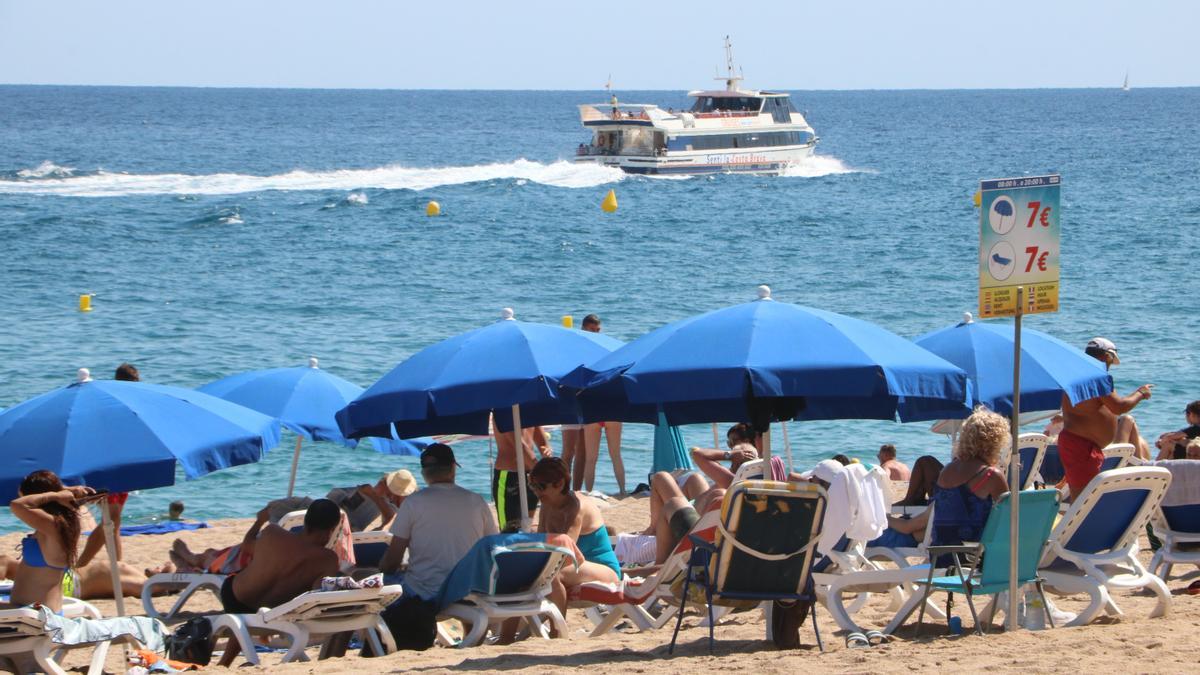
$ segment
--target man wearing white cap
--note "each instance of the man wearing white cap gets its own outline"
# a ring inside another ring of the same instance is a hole
[[[1132,410],[1138,403],[1151,397],[1153,384],[1144,384],[1128,396],[1123,397],[1114,392],[1072,405],[1065,394],[1062,402],[1063,428],[1058,437],[1059,453],[1072,499],[1081,493],[1088,483],[1100,472],[1104,457],[1101,449],[1115,441],[1118,431],[1118,417]],[[1107,369],[1120,363],[1115,344],[1106,338],[1096,337],[1089,341],[1085,349],[1086,353],[1104,363]]]

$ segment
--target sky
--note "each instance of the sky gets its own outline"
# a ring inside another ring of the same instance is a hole
[[[382,0],[153,0],[0,0],[0,83],[165,86],[435,89],[600,89],[611,74],[614,89],[679,89],[706,88],[723,60],[723,38],[730,35],[748,87],[800,90],[1093,87],[1118,87],[1127,72],[1134,87],[1200,86],[1200,1],[1025,0],[985,3],[968,0],[862,0],[855,2],[603,2],[491,0],[485,2]]]

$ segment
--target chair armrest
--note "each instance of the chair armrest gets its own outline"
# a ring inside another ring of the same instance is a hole
[[[696,535],[688,534],[687,537],[692,543],[694,548],[708,551],[712,553],[716,553],[718,548],[711,542],[709,542]]]
[[[939,557],[946,554],[971,554],[976,553],[982,550],[982,545],[976,544],[953,545],[931,546],[927,547],[927,551],[930,558]]]

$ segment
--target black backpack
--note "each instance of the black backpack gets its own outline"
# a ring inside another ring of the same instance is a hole
[[[212,623],[207,617],[195,617],[178,626],[167,641],[168,658],[175,660],[207,667],[212,657]]]

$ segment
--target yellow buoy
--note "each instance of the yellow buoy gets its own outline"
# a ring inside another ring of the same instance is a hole
[[[79,311],[84,312],[88,312],[92,311],[91,302],[91,294],[81,294],[79,297]]]
[[[973,196],[973,202],[975,207],[981,207],[981,197],[982,199],[981,191],[977,191]]]
[[[564,315],[561,319],[562,326],[569,329],[573,328],[573,315]]]
[[[618,207],[617,198],[615,194],[615,190],[610,189],[604,198],[601,204],[602,210],[607,213],[611,213],[616,211]]]
[[[440,204],[436,201],[431,201],[428,202],[426,209],[426,215],[431,217],[440,215]]]

